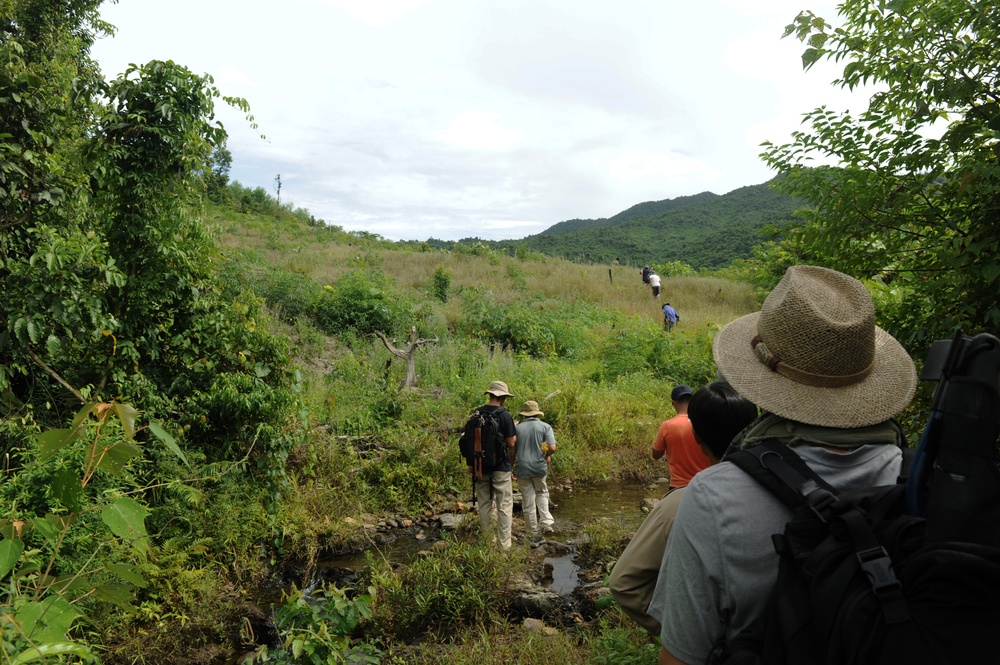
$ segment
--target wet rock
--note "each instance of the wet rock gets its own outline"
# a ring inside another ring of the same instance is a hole
[[[424,540],[428,537],[427,536],[422,530],[415,535],[415,539],[420,540]]]
[[[562,596],[556,592],[544,587],[536,585],[528,580],[515,585],[511,595],[511,605],[514,610],[527,616],[536,617],[549,615],[559,611],[564,602]]]
[[[429,550],[421,550],[415,553],[418,556],[424,557],[428,557],[433,556],[433,552]]]
[[[645,513],[650,512],[658,504],[659,500],[650,498],[644,498],[640,503],[640,510]]]
[[[545,539],[543,544],[547,552],[551,554],[560,555],[568,554],[572,552],[573,548],[570,544],[551,539]]]
[[[391,528],[399,528],[399,524],[396,520],[392,519],[391,519],[386,521],[387,526]]]
[[[408,528],[412,526],[413,526],[413,520],[409,519],[402,519],[400,523],[400,526],[404,528]]]
[[[438,519],[441,529],[446,530],[454,530],[457,526],[458,521],[456,515],[451,513],[445,513],[440,515]]]
[[[437,552],[441,552],[446,551],[449,547],[449,543],[446,541],[436,541],[432,546],[432,551]]]
[[[526,631],[531,632],[541,632],[545,626],[544,622],[538,619],[533,618],[529,617],[523,621],[522,626]]]

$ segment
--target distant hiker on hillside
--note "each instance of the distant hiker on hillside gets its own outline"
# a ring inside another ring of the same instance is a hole
[[[644,284],[649,284],[649,277],[651,273],[651,268],[647,265],[640,270],[642,280]]]
[[[676,309],[672,307],[670,303],[668,302],[662,307],[664,319],[664,330],[669,331],[679,322],[680,316]]]
[[[469,466],[469,472],[473,474],[475,491],[482,529],[488,532],[492,529],[492,509],[496,506],[499,545],[504,549],[511,548],[511,524],[513,508],[512,469],[515,455],[516,429],[513,418],[503,405],[507,397],[513,396],[503,381],[493,381],[485,392],[488,397],[488,404],[478,407],[467,425],[459,446]]]
[[[660,277],[656,273],[651,271],[649,275],[649,282],[652,288],[653,297],[658,299],[660,295]]]
[[[542,533],[552,533],[554,521],[549,510],[549,496],[547,484],[547,477],[550,458],[557,448],[553,428],[539,419],[543,414],[536,401],[529,400],[524,403],[519,415],[523,420],[517,424],[516,459],[514,470],[522,496],[522,513],[528,525],[531,537],[538,537],[540,528]]]

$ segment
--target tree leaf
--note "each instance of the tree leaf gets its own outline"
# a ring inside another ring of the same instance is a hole
[[[2,580],[15,566],[23,550],[23,542],[19,540],[4,539],[0,544],[0,580]]]
[[[147,534],[144,523],[144,519],[148,513],[147,509],[134,500],[128,497],[120,497],[103,508],[101,515],[104,522],[109,528],[113,534],[132,545],[140,554],[145,555]]]
[[[64,468],[57,471],[53,476],[50,485],[53,496],[59,500],[67,509],[74,513],[80,512],[81,508],[81,503],[82,489],[81,480],[78,475],[68,468]]]
[[[143,588],[147,584],[145,580],[136,570],[133,566],[126,564],[109,564],[104,567],[125,581],[137,587]]]
[[[36,438],[39,446],[39,460],[44,461],[50,457],[56,452],[77,439],[79,435],[77,431],[70,429],[58,429],[47,431],[39,434]]]
[[[116,476],[120,476],[129,462],[137,456],[141,455],[141,451],[137,444],[132,441],[126,440],[122,440],[105,449],[104,453],[98,465],[98,468],[109,473]]]
[[[161,426],[155,422],[150,422],[148,427],[151,433],[155,436],[172,452],[186,465],[190,466],[186,457],[172,436]]]
[[[133,587],[129,585],[110,585],[100,585],[94,587],[95,594],[101,598],[125,610],[133,610]]]
[[[59,595],[53,594],[40,601],[29,602],[18,608],[15,615],[26,637],[36,644],[66,642],[68,633],[76,619],[83,616],[78,610]]]
[[[74,655],[83,659],[96,659],[95,654],[86,646],[70,642],[55,642],[57,643],[42,644],[28,649],[18,655],[11,663],[11,665],[21,665],[33,662],[46,660],[51,656]]]
[[[119,419],[125,432],[126,437],[130,439],[133,438],[135,430],[135,423],[139,412],[132,405],[115,402],[113,408]]]

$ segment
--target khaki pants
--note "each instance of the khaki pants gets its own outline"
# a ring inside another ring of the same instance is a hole
[[[490,480],[477,481],[475,485],[477,501],[479,506],[480,523],[484,531],[488,532],[492,531],[493,525],[492,512],[495,504],[497,512],[498,541],[502,549],[507,549],[511,548],[511,526],[513,506],[512,476],[511,472],[494,471]],[[493,499],[490,498],[490,484],[493,488]]]
[[[543,530],[552,526],[554,521],[549,509],[549,494],[547,486],[547,476],[529,478],[519,478],[518,483],[522,497],[522,512],[528,524],[529,530],[533,533],[537,533],[540,526]]]

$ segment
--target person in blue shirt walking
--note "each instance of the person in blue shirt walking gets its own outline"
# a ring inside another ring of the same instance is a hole
[[[670,303],[668,302],[663,305],[664,325],[665,330],[669,331],[679,322],[680,316],[676,309],[672,307]]]
[[[549,494],[547,484],[548,467],[551,455],[557,450],[553,428],[538,418],[544,415],[536,401],[527,400],[519,414],[522,419],[517,425],[516,459],[514,467],[514,472],[522,497],[522,513],[528,525],[529,531],[533,537],[539,536],[539,528],[544,533],[552,533],[554,521],[549,509]]]

